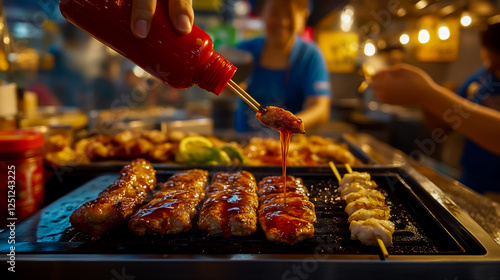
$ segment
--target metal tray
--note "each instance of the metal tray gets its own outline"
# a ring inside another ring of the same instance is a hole
[[[138,237],[129,232],[124,225],[101,237],[98,241],[92,242],[89,237],[74,231],[69,222],[69,217],[74,210],[85,202],[94,198],[117,178],[116,174],[104,175],[91,181],[45,208],[38,214],[19,226],[19,233],[17,237],[17,251],[29,253],[55,252],[62,253],[122,253],[215,254],[239,253],[250,254],[311,253],[320,244],[329,244],[323,246],[322,254],[378,254],[378,248],[365,246],[359,242],[350,240],[347,217],[343,210],[345,205],[336,199],[337,181],[329,170],[315,168],[303,171],[290,169],[289,173],[301,178],[310,191],[310,199],[315,204],[318,221],[315,225],[315,237],[293,246],[286,246],[267,241],[263,233],[259,231],[249,237],[235,237],[228,239],[217,236],[208,236],[194,226],[191,231],[178,235]],[[394,246],[388,249],[390,254],[463,254],[480,255],[485,254],[485,250],[476,239],[468,233],[459,222],[446,216],[444,209],[432,208],[436,203],[427,198],[420,198],[400,173],[387,170],[371,170],[372,177],[378,184],[380,189],[387,197],[387,202],[391,209],[391,220],[395,223]],[[280,168],[273,172],[269,169],[254,168],[253,172],[257,180],[269,175],[280,174]],[[164,181],[178,169],[157,172],[158,182]],[[7,251],[7,248],[0,246],[0,251]],[[212,168],[211,174],[221,168]]]
[[[110,160],[106,161],[99,161],[88,163],[70,163],[66,165],[59,165],[49,162],[45,162],[45,168],[56,173],[62,173],[79,171],[92,172],[98,172],[109,171],[107,172],[119,171],[123,166],[129,162],[129,160]],[[378,163],[375,159],[367,154],[359,147],[354,143],[341,135],[337,137],[334,137],[337,142],[346,144],[348,146],[349,150],[357,159],[361,161],[363,165],[377,165]],[[185,166],[185,165],[172,162],[165,163],[153,163],[153,166],[157,169],[173,169]],[[242,166],[243,168],[247,166]]]

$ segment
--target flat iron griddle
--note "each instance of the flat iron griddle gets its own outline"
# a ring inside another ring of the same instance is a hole
[[[233,237],[226,239],[221,236],[210,236],[197,229],[196,225],[187,233],[163,236],[135,236],[123,225],[102,236],[96,241],[92,241],[89,236],[76,232],[69,223],[69,217],[73,211],[83,203],[96,197],[98,193],[116,179],[116,174],[104,175],[89,182],[58,200],[27,220],[18,227],[16,252],[23,253],[92,254],[277,254],[380,254],[379,248],[366,246],[355,240],[350,240],[348,217],[344,212],[345,204],[336,199],[338,183],[334,176],[328,168],[306,168],[289,168],[288,174],[302,178],[310,193],[310,200],[315,204],[318,221],[315,225],[315,234],[313,238],[294,245],[284,245],[268,241],[261,230],[247,237]],[[430,196],[413,179],[399,168],[379,168],[359,168],[355,170],[370,172],[373,179],[387,198],[387,203],[391,209],[391,220],[396,224],[396,230],[393,236],[393,246],[388,248],[389,255],[478,255],[485,254],[485,250],[471,234]],[[257,181],[266,176],[280,174],[281,168],[257,167],[242,167],[255,174]],[[164,182],[177,171],[184,168],[157,171],[158,182]],[[241,167],[207,167],[211,175],[218,171],[235,171]],[[8,246],[0,245],[0,252],[8,252]],[[5,238],[5,232],[0,234],[0,238]],[[195,216],[194,223],[199,218]],[[341,173],[346,171],[340,168]]]

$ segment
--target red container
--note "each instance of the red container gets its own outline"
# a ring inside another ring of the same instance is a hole
[[[132,33],[130,23],[132,0],[116,0],[112,1],[106,0],[60,0],[60,9],[63,16],[72,23],[90,34],[100,41],[121,54],[151,74],[172,87],[181,89],[188,88],[195,84],[201,88],[219,95],[237,70],[234,66],[213,50],[213,43],[208,34],[195,25],[190,33],[186,35],[179,35],[173,28],[168,17],[168,1],[158,1],[155,14],[152,20],[150,31],[147,37],[143,39],[136,38]]]
[[[42,150],[44,142],[44,135],[38,132],[27,130],[0,130],[0,221],[2,221],[2,228],[10,223],[24,219],[38,210],[43,206],[44,192],[43,167],[43,157]]]

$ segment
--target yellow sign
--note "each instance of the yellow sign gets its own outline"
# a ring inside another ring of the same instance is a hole
[[[418,32],[423,29],[426,29],[429,33],[428,43],[421,43],[416,40],[415,44],[417,44],[416,51],[416,56],[419,61],[426,62],[450,62],[455,60],[458,56],[460,28],[459,21],[457,18],[449,18],[443,19],[433,16],[425,16],[418,20],[418,29],[413,37],[418,39]],[[440,36],[440,31],[441,33],[441,39]]]
[[[194,0],[193,3],[194,8],[195,10],[210,11],[218,11],[222,9],[222,0]]]
[[[335,73],[351,73],[355,71],[355,64],[359,42],[359,35],[354,32],[342,32],[330,30],[318,30],[317,37],[317,41],[318,45],[323,52],[329,71]]]

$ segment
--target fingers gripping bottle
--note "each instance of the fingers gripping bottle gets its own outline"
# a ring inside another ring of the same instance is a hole
[[[176,32],[170,22],[168,15],[168,1],[157,1],[156,11],[152,20],[150,31],[147,37],[143,39],[136,38],[132,33],[130,21],[132,5],[132,0],[60,0],[60,9],[63,16],[70,22],[84,30],[103,43],[121,54],[152,75],[174,88],[184,89],[196,84],[201,88],[213,93],[219,95],[235,73],[236,68],[219,54],[213,50],[213,43],[209,35],[197,26],[193,25],[192,32],[186,35],[181,35]]]

